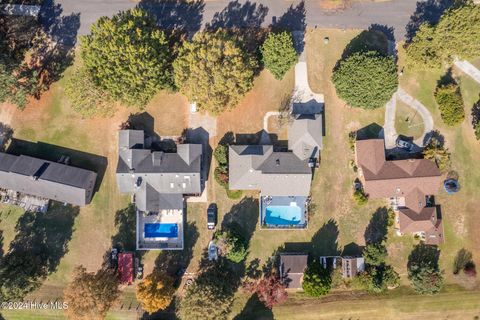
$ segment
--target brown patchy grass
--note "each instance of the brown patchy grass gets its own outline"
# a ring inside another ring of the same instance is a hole
[[[236,108],[220,115],[217,119],[217,135],[219,139],[227,132],[231,131],[235,133],[248,134],[256,133],[263,129],[263,117],[267,111],[277,111],[283,99],[290,96],[294,86],[294,72],[292,68],[284,77],[281,81],[276,80],[271,73],[266,70],[262,71],[255,80],[253,89],[242,99]]]

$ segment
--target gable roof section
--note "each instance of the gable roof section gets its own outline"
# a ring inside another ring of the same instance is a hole
[[[89,203],[92,197],[97,175],[95,172],[58,163],[23,155],[17,156],[0,153],[0,187],[28,194],[75,205],[83,206]]]
[[[276,196],[301,195],[308,196],[310,192],[311,176],[311,170],[308,166],[307,162],[301,160],[291,152],[273,152],[273,146],[257,145],[252,146],[248,145],[235,145],[229,147],[229,185],[231,189],[246,190],[259,190],[266,195]]]
[[[319,154],[320,149],[322,149],[322,114],[301,114],[296,116],[296,118],[290,125],[288,131],[288,148],[301,159],[303,160],[311,158],[317,158]]]
[[[373,139],[369,140],[361,140],[356,142],[356,158],[358,166],[362,169],[365,190],[371,198],[400,197],[404,197],[416,188],[425,195],[436,194],[441,184],[441,173],[437,166],[430,160],[422,159],[414,159],[391,161],[386,161],[385,154],[384,143],[382,139]]]
[[[308,254],[280,254],[280,266],[283,278],[288,288],[301,288],[302,286],[303,273],[307,267],[308,258]]]
[[[197,194],[201,192],[201,178],[202,144],[185,144],[177,145],[177,153],[168,153],[143,149],[127,149],[121,147],[122,143],[129,146],[143,146],[143,131],[123,130],[119,132],[119,161],[117,167],[117,183],[121,193],[134,193],[137,201],[137,208],[142,211],[158,211],[162,209],[183,209],[183,194]],[[131,137],[126,140],[126,136]]]

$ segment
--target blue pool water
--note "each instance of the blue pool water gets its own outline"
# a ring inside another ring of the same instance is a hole
[[[265,210],[265,223],[273,225],[295,225],[301,222],[302,215],[301,208],[297,206],[268,206]]]
[[[145,238],[155,238],[160,237],[173,238],[177,238],[178,236],[178,225],[174,223],[146,223],[144,229],[145,234]]]

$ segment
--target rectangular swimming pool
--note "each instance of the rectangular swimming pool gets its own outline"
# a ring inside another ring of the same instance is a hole
[[[165,238],[177,238],[178,236],[178,224],[172,223],[146,223],[144,227],[145,238],[158,238],[162,237]]]
[[[301,208],[296,205],[292,205],[290,206],[267,206],[265,209],[265,223],[271,225],[295,225],[299,224],[302,220],[302,212]]]

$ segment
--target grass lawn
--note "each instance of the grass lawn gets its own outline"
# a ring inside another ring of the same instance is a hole
[[[423,135],[424,127],[423,121],[420,115],[414,110],[402,101],[397,100],[396,109],[395,127],[397,134],[401,135],[415,139],[419,138]]]

